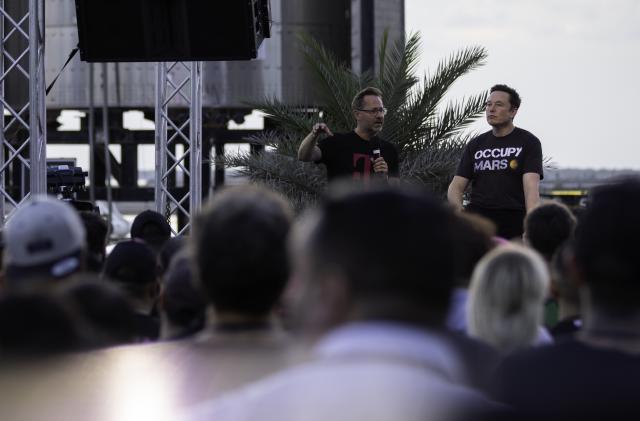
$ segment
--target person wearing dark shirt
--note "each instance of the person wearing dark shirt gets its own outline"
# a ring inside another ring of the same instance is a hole
[[[466,145],[454,177],[449,186],[447,196],[450,203],[459,210],[463,210],[463,195],[467,187],[471,183],[470,203],[466,209],[484,216],[496,223],[498,236],[508,239],[521,236],[523,232],[523,222],[525,215],[539,203],[539,182],[543,177],[542,154],[540,142],[534,135],[525,130],[514,126],[513,121],[521,103],[518,93],[513,89],[505,85],[496,85],[491,88],[491,92],[485,108],[487,122],[492,126],[492,130],[482,134],[473,139]]]
[[[514,355],[503,362],[495,376],[494,394],[496,398],[514,407],[519,413],[538,419],[636,419],[640,417],[638,398],[640,394],[640,269],[640,227],[637,210],[640,205],[640,178],[619,182],[596,189],[590,194],[591,202],[577,226],[575,233],[571,273],[579,284],[583,310],[583,326],[576,339]]]
[[[298,152],[298,160],[308,162],[322,163],[326,165],[328,182],[340,178],[349,178],[366,183],[370,182],[374,174],[385,180],[398,178],[398,153],[394,145],[378,137],[383,126],[386,110],[383,104],[381,91],[376,88],[368,87],[358,93],[354,98],[352,104],[353,115],[356,122],[356,128],[351,132],[334,135],[325,123],[318,123],[314,125],[313,129],[301,143]],[[323,134],[328,136],[318,142],[318,138]]]

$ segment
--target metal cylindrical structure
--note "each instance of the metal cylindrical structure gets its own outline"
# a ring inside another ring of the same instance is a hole
[[[0,102],[0,188],[1,192],[0,196],[0,226],[4,225],[6,211],[5,210],[5,195],[6,197],[5,188],[6,184],[5,177],[6,170],[5,163],[5,116],[5,108],[4,104],[5,96],[5,73],[4,58],[5,42],[4,44],[5,30],[4,17],[0,15],[0,99],[3,99]],[[0,9],[4,12],[5,4],[5,0],[0,0]]]
[[[44,2],[40,0],[30,0],[29,5],[29,126],[30,152],[30,194],[46,194],[47,190],[46,177],[46,117],[44,67],[44,36],[45,32],[44,17]]]
[[[202,198],[202,76],[202,62],[193,62],[191,65],[191,90],[190,119],[190,146],[189,161],[190,165],[189,169],[190,211],[190,216],[194,215],[200,210]]]
[[[166,150],[167,138],[167,122],[163,115],[167,113],[168,108],[165,102],[166,92],[165,88],[167,75],[166,69],[168,63],[161,62],[156,64],[156,75],[155,90],[156,94],[155,111],[155,160],[156,164],[155,169],[155,190],[154,194],[156,207],[156,211],[162,214],[166,213],[166,196],[164,192],[165,183],[163,181],[166,172],[167,158]]]

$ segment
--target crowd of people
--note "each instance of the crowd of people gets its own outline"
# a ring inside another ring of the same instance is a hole
[[[495,85],[486,107],[492,130],[466,148],[446,201],[418,188],[400,184],[396,151],[377,137],[386,113],[379,90],[367,88],[353,99],[356,129],[348,135],[335,135],[320,122],[300,144],[299,158],[326,164],[331,177],[349,176],[350,184],[333,183],[319,203],[298,216],[285,198],[263,186],[253,184],[218,190],[192,222],[190,236],[174,236],[164,215],[146,210],[134,218],[129,239],[120,242],[107,254],[107,225],[99,215],[78,212],[67,203],[50,197],[35,197],[15,211],[3,229],[0,305],[0,363],[37,360],[70,354],[89,354],[124,345],[141,348],[148,357],[162,344],[175,344],[170,353],[190,361],[188,373],[182,364],[171,368],[189,389],[187,405],[179,408],[181,420],[387,420],[635,418],[640,412],[637,402],[640,372],[640,225],[634,223],[640,202],[640,179],[619,180],[594,189],[579,219],[563,204],[539,201],[537,184],[542,174],[538,140],[529,133],[512,127],[520,101],[516,92],[504,85]],[[511,194],[494,209],[486,193],[497,194],[507,182]],[[462,208],[461,190],[471,183],[474,207]],[[483,159],[502,154],[507,163],[485,166]],[[497,148],[495,143],[512,134],[510,147]],[[506,182],[497,171],[513,171]]]
[[[177,341],[185,347],[222,346],[241,341],[246,352],[234,355],[239,368],[258,356],[270,362],[270,370],[247,373],[221,396],[205,397],[184,414],[189,419],[321,419],[448,419],[451,415],[506,416],[609,416],[636,413],[636,372],[640,366],[640,250],[634,212],[640,201],[640,180],[628,179],[596,189],[579,221],[565,205],[545,201],[527,215],[523,239],[510,242],[495,236],[495,225],[478,215],[459,212],[426,192],[396,187],[361,188],[340,186],[329,192],[317,207],[296,218],[285,198],[261,186],[232,187],[216,194],[197,217],[190,237],[171,237],[171,229],[163,216],[150,210],[139,214],[132,227],[132,238],[119,242],[107,256],[104,220],[82,215],[64,202],[48,197],[35,198],[15,212],[3,231],[2,293],[0,299],[0,351],[2,360],[38,358],[70,352],[86,352],[116,345]],[[283,357],[296,341],[314,344],[303,362],[291,364]],[[215,366],[216,352],[210,352],[211,366]]]

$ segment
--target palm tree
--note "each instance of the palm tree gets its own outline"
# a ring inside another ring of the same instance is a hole
[[[406,42],[389,46],[386,33],[379,49],[379,67],[376,73],[369,72],[357,74],[350,70],[349,66],[339,61],[315,39],[304,34],[300,37],[304,55],[318,81],[318,105],[304,109],[284,104],[276,99],[267,99],[251,106],[263,112],[273,121],[278,129],[250,138],[251,142],[265,146],[262,152],[255,154],[237,154],[223,159],[227,166],[241,167],[241,172],[252,180],[265,183],[290,198],[296,208],[301,209],[314,202],[327,185],[323,166],[297,161],[297,150],[300,142],[309,132],[316,121],[325,121],[334,133],[353,130],[354,122],[351,109],[351,100],[356,93],[367,86],[375,86],[382,90],[388,111],[381,136],[397,146],[401,160],[399,177],[405,182],[422,184],[439,194],[443,195],[459,159],[462,148],[469,138],[462,130],[477,118],[483,109],[487,96],[484,92],[441,106],[444,95],[458,78],[484,64],[487,54],[483,47],[466,48],[441,61],[431,76],[427,74],[421,80],[414,75],[419,53],[419,34],[412,34]]]

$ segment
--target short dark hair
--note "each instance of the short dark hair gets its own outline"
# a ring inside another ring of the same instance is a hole
[[[172,260],[163,278],[163,288],[160,309],[174,329],[172,338],[185,337],[195,333],[203,328],[205,324],[207,302],[201,290],[194,285],[193,280],[192,260],[187,251],[180,251]]]
[[[278,194],[264,187],[252,185],[226,189],[216,194],[196,219],[192,233],[197,276],[209,299],[217,311],[230,311],[255,316],[263,316],[268,314],[279,299],[288,279],[289,269],[286,248],[286,241],[293,215],[289,204]]]
[[[165,217],[158,212],[151,210],[145,210],[136,216],[131,226],[130,230],[131,238],[137,238],[146,242],[155,253],[159,253],[163,246],[171,238],[171,228]]]
[[[83,211],[78,213],[85,227],[87,246],[87,269],[95,273],[101,273],[106,254],[106,248],[108,229],[107,223],[103,217],[96,212]]]
[[[318,209],[317,219],[306,240],[305,251],[311,273],[321,277],[337,273],[345,281],[352,303],[358,307],[362,318],[392,320],[431,326],[442,326],[448,309],[449,299],[454,283],[453,213],[437,200],[424,192],[380,188],[329,197]]]
[[[103,281],[96,274],[84,273],[75,276],[66,283],[61,286],[60,294],[70,307],[77,319],[82,321],[84,328],[89,334],[87,346],[94,347],[102,347],[135,342],[137,338],[137,333],[135,328],[136,320],[135,310],[129,298],[121,289],[114,285]]]
[[[477,214],[464,212],[456,215],[455,233],[456,261],[456,277],[457,285],[461,287],[468,287],[474,268],[483,256],[485,255],[494,247],[493,238],[496,234],[496,227],[494,223],[486,218]]]
[[[574,249],[576,261],[590,290],[594,306],[611,314],[622,316],[640,311],[640,224],[638,210],[640,206],[640,178],[629,178],[594,189],[590,194],[589,203],[579,222],[575,232]]]
[[[380,89],[373,87],[366,87],[366,88],[357,93],[354,97],[352,101],[352,110],[358,110],[363,108],[364,97],[369,95],[373,96],[382,97],[382,92]]]
[[[48,355],[80,350],[85,347],[85,341],[77,324],[73,314],[62,299],[50,290],[42,290],[35,289],[27,291],[13,292],[0,296],[0,353],[3,358],[10,357],[38,357]]]
[[[554,254],[561,245],[572,237],[576,224],[576,219],[567,206],[561,203],[553,201],[549,201],[541,204],[531,211],[526,217],[524,222],[525,230],[525,235],[530,245],[541,254],[549,262]]]
[[[150,247],[144,241],[137,239],[119,241],[113,249],[107,258],[104,267],[103,274],[110,281],[115,283],[125,290],[132,297],[138,299],[145,299],[150,288],[158,285],[158,268],[156,256]]]
[[[521,99],[519,95],[516,90],[504,84],[497,84],[492,86],[489,93],[493,93],[495,91],[505,92],[505,93],[509,94],[509,100],[512,108],[520,108],[521,103]]]

